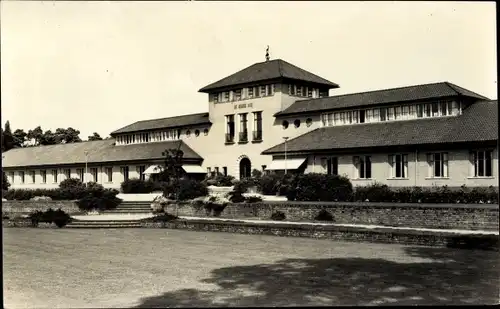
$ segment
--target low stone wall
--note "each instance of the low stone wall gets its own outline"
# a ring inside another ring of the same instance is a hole
[[[460,235],[447,232],[424,231],[412,230],[380,229],[365,229],[353,227],[325,226],[319,226],[281,223],[263,224],[238,221],[223,221],[197,220],[190,219],[188,220],[177,220],[169,222],[143,222],[141,225],[146,228],[160,228],[181,229],[195,231],[227,232],[233,233],[267,235],[297,237],[303,237],[358,242],[389,243],[416,245],[473,249],[494,250],[499,250],[499,240],[498,235],[482,234]]]
[[[221,218],[242,219],[247,218],[269,220],[273,212],[278,211],[285,213],[287,221],[301,221],[312,222],[323,208],[334,216],[334,223],[414,227],[423,228],[433,228],[479,230],[498,230],[499,224],[499,218],[498,205],[483,204],[473,205],[447,204],[395,204],[373,203],[339,203],[317,202],[267,202],[263,203],[243,204],[229,204],[220,215]],[[181,216],[207,217],[207,213],[203,206],[195,206],[188,204],[170,205],[167,210]]]
[[[11,215],[16,215],[29,214],[36,211],[45,211],[51,208],[54,210],[61,209],[65,212],[69,214],[76,214],[81,213],[78,207],[74,201],[2,201],[2,214],[7,216]]]

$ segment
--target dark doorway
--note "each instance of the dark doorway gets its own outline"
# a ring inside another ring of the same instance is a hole
[[[240,179],[248,178],[251,177],[251,163],[249,159],[247,158],[242,158],[240,161]]]

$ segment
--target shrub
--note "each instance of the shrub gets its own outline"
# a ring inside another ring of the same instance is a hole
[[[295,177],[290,185],[290,189],[287,193],[287,198],[290,200],[305,201],[348,201],[351,199],[353,190],[352,185],[348,178],[342,176],[311,173],[312,174],[299,175]]]
[[[32,226],[37,227],[40,222],[49,223],[54,223],[57,227],[61,228],[63,227],[72,221],[72,218],[66,213],[60,209],[55,211],[50,208],[44,212],[40,211],[36,211],[30,214],[29,217],[31,220]]]
[[[182,179],[173,181],[168,185],[167,185],[164,191],[164,196],[168,198],[179,200],[187,200],[202,196],[208,195],[208,189],[205,183],[194,180],[188,179]]]
[[[279,181],[281,180],[282,176],[275,174],[270,174],[268,175],[263,175],[260,179],[258,184],[258,188],[260,192],[264,195],[276,195],[279,191]]]
[[[281,221],[282,221],[286,219],[286,215],[282,212],[280,211],[276,211],[274,212],[273,212],[270,218],[272,219],[270,220]]]
[[[213,177],[211,177],[206,180],[207,184],[217,186],[227,187],[232,186],[235,179],[234,177],[229,175],[218,174]]]
[[[362,202],[366,201],[373,202],[392,202],[394,198],[393,192],[388,186],[384,184],[375,183],[369,186],[361,187],[357,187],[354,194],[354,200]]]
[[[65,180],[64,180],[60,183],[59,187],[60,189],[61,199],[67,200],[71,200],[80,199],[86,195],[86,188],[85,184],[78,179],[70,178]]]
[[[333,215],[329,212],[323,209],[322,209],[315,218],[315,220],[320,221],[334,221]]]
[[[84,192],[84,196],[77,201],[77,204],[81,210],[87,211],[98,210],[107,210],[116,208],[120,204],[122,200],[115,196],[120,192],[114,189],[104,189],[102,185],[92,182],[88,184],[88,188]]]
[[[228,197],[231,202],[234,203],[241,203],[245,201],[245,197],[243,196],[241,192],[237,191],[232,191],[228,193]]]
[[[244,198],[245,202],[248,203],[255,203],[260,202],[262,201],[262,197],[254,195],[250,196],[248,196]]]
[[[257,179],[262,177],[263,174],[262,171],[261,171],[257,169],[253,169],[251,173],[252,177],[253,178],[257,178]]]
[[[148,180],[146,181],[136,178],[133,178],[126,180],[121,183],[121,192],[125,193],[126,194],[130,193],[135,194],[147,193],[151,193],[153,190],[154,185],[152,181]]]

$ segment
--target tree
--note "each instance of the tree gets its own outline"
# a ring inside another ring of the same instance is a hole
[[[44,132],[40,139],[40,145],[52,145],[59,144],[60,142],[60,138],[55,134],[50,131],[52,130],[48,130]]]
[[[79,137],[80,131],[78,130],[76,130],[71,127],[70,127],[66,129],[64,139],[65,143],[73,143],[82,142],[81,138]]]
[[[40,141],[42,140],[43,134],[44,133],[40,126],[37,126],[35,129],[31,130],[28,131],[27,136],[28,140],[32,141],[34,146],[40,145]]]
[[[88,136],[88,141],[90,141],[103,140],[97,132],[94,132],[92,136]]]
[[[8,190],[10,186],[10,184],[5,173],[5,172],[2,171],[3,176],[2,185],[2,190]]]
[[[22,129],[16,129],[13,134],[14,138],[14,144],[16,148],[24,147],[27,140],[27,133]]]
[[[182,167],[183,155],[183,151],[178,148],[176,149],[169,149],[165,150],[162,154],[164,157],[164,163],[163,170],[159,174],[159,180],[161,181],[170,183],[172,181],[179,180],[183,173]]]
[[[5,129],[3,130],[2,139],[2,149],[3,151],[7,151],[13,148],[14,148],[14,137],[10,128],[10,124],[8,120],[5,124]]]

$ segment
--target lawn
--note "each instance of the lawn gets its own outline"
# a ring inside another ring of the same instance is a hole
[[[3,230],[4,286],[4,304],[6,308],[134,307],[139,308],[158,307],[243,306],[379,305],[444,304],[498,304],[498,252],[376,244],[338,242],[314,239],[157,229],[104,229],[90,230],[68,229],[30,229],[12,228]]]

